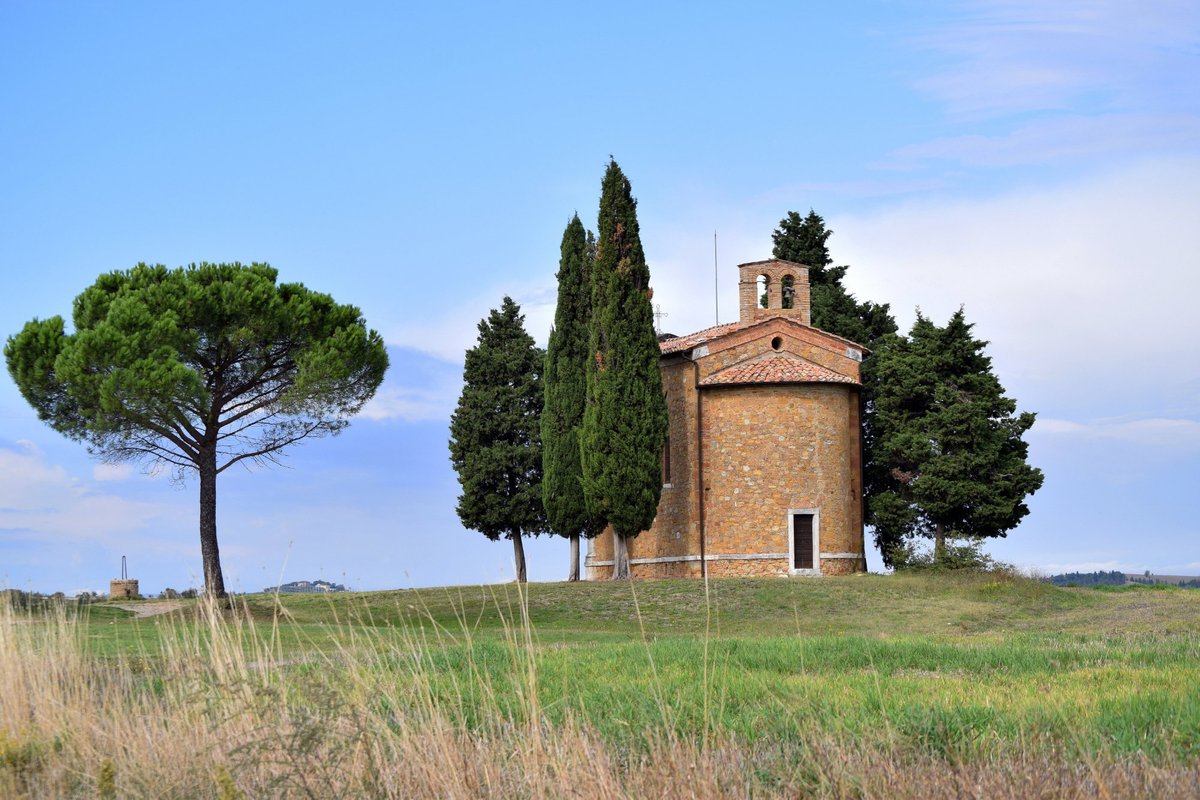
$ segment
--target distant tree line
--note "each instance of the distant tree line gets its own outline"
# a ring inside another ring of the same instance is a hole
[[[1119,571],[1098,571],[1089,573],[1071,572],[1051,576],[1046,580],[1058,586],[1077,586],[1081,587],[1100,586],[1120,586],[1126,584],[1126,577],[1124,573]]]
[[[1200,577],[1177,580],[1166,580],[1148,573],[1140,575],[1131,574],[1115,571],[1099,571],[1086,573],[1072,572],[1053,575],[1046,579],[1051,583],[1060,586],[1088,587],[1097,586],[1120,586],[1130,584],[1176,586],[1182,588],[1200,588]]]

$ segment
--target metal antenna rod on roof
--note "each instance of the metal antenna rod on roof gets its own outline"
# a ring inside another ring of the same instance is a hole
[[[717,233],[714,229],[714,289],[715,325],[719,325],[719,287],[717,263]]]

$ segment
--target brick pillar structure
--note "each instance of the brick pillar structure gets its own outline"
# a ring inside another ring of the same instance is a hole
[[[770,316],[782,315],[796,317],[803,325],[811,325],[811,297],[807,266],[783,260],[775,259],[764,261],[740,264],[739,293],[740,321],[745,324]],[[785,277],[792,278],[793,296],[792,308],[783,308],[783,286]],[[761,308],[757,282],[759,276],[767,277],[767,308]]]

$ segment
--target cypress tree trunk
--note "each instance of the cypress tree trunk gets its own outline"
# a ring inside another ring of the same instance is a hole
[[[205,586],[206,593],[215,598],[224,598],[226,594],[218,547],[216,517],[216,487],[217,473],[215,445],[201,445],[198,467],[200,482],[200,535]]]
[[[618,534],[614,529],[612,534],[613,538],[613,545],[614,561],[612,579],[626,579],[630,578],[630,569],[628,555],[627,541],[625,537]]]
[[[580,565],[579,555],[580,545],[580,537],[578,533],[575,533],[570,536],[570,570],[568,578],[568,582],[575,582],[579,581]]]
[[[945,536],[943,524],[939,523],[935,525],[935,535],[934,558],[935,564],[941,564],[945,558]]]
[[[527,583],[525,555],[523,548],[522,536],[518,530],[511,535],[514,548],[514,556],[516,571],[516,579],[518,583]]]

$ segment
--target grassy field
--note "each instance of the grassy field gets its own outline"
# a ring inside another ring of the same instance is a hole
[[[84,614],[0,615],[0,796],[59,797],[485,796],[670,797],[824,796],[829,797],[1193,797],[1200,778],[1200,592],[1169,588],[1065,589],[1008,575],[864,576],[838,579],[679,581],[475,587],[329,595],[245,596],[234,613],[195,602],[148,619],[108,605]]]

